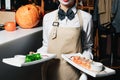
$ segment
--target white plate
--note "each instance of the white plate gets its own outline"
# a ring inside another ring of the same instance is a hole
[[[42,59],[30,62],[26,62],[25,64],[25,55],[15,55],[14,57],[10,58],[6,58],[2,59],[2,63],[3,62],[10,65],[18,67],[28,66],[40,63],[47,61],[56,57],[56,54],[48,54],[50,53],[44,54],[45,53],[41,54],[42,58]]]
[[[80,70],[91,76],[96,77],[102,77],[112,75],[116,73],[115,70],[112,69],[105,66],[104,65],[104,70],[100,71],[102,72],[98,72],[90,70],[89,70],[75,63],[70,59],[72,55],[73,56],[83,56],[79,53],[74,53],[76,54],[62,54],[62,58],[75,67]]]

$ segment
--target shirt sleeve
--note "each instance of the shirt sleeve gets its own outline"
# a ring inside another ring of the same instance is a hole
[[[37,52],[46,53],[47,53],[48,40],[48,27],[47,29],[48,22],[47,24],[48,20],[47,22],[47,16],[45,15],[43,19],[43,36],[42,47],[37,50]]]
[[[92,16],[90,15],[88,20],[86,22],[85,21],[83,25],[82,36],[82,44],[83,52],[85,50],[91,52],[92,51],[93,39],[93,25]]]
[[[85,20],[86,21],[83,25],[82,37],[82,41],[83,45],[82,43],[83,52],[83,56],[90,59],[93,59],[92,49],[93,41],[93,25],[92,16],[91,15],[87,18],[89,18],[87,21]]]

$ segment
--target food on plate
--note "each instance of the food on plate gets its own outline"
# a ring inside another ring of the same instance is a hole
[[[78,56],[71,56],[71,58],[70,59],[75,63],[85,68],[90,70],[99,72],[102,71],[103,67],[103,64],[102,63],[93,61],[84,57]]]
[[[90,69],[91,69],[91,66],[92,60],[88,59],[84,58],[86,57],[76,56],[72,56],[70,59],[77,64],[85,68]]]
[[[33,61],[42,59],[42,57],[40,53],[30,52],[27,56],[26,54],[25,61],[26,62],[32,62]]]

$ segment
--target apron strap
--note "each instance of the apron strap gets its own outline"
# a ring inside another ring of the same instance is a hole
[[[55,39],[57,36],[57,28],[59,27],[58,16],[58,9],[56,13],[55,19],[52,25],[54,28],[54,29],[51,35],[52,35],[52,39]]]
[[[83,21],[82,16],[80,11],[77,12],[80,24],[81,29],[83,26]]]
[[[57,9],[55,19],[52,25],[54,27],[59,27],[58,16],[58,11]]]

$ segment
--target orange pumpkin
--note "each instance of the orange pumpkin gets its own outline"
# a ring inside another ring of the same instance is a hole
[[[17,24],[22,28],[27,29],[35,27],[39,22],[39,20],[41,16],[40,15],[40,11],[39,13],[38,7],[35,7],[37,6],[32,4],[28,4],[23,6],[22,6],[19,8],[18,9],[16,12],[16,15],[15,16]]]

